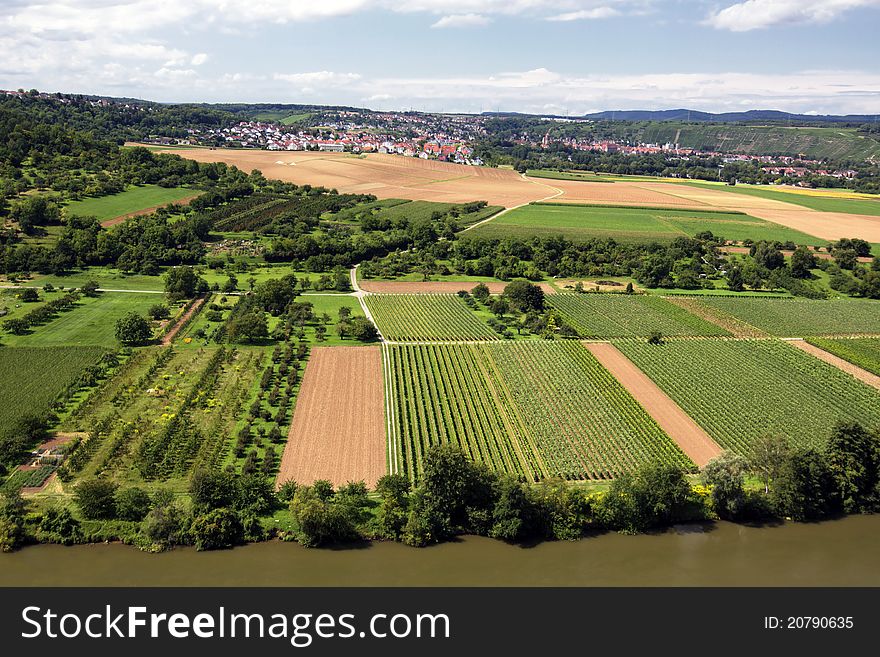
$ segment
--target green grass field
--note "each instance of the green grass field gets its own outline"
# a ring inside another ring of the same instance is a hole
[[[723,312],[772,335],[783,337],[798,337],[828,335],[869,334],[880,334],[880,302],[869,300],[840,300],[816,301],[800,299],[740,298],[721,297],[701,298],[699,302]]]
[[[497,335],[469,309],[463,300],[454,295],[444,295],[414,294],[416,295],[371,295],[366,297],[366,303],[377,324],[380,331],[386,339],[394,341],[494,340],[499,339]]]
[[[713,185],[709,183],[687,182],[687,186],[717,189],[722,191],[764,198],[793,204],[823,212],[831,212],[857,214],[873,216],[880,216],[880,196],[877,200],[869,199],[852,199],[803,193],[782,191],[765,186],[740,185],[730,186]]]
[[[196,194],[196,190],[184,188],[165,188],[154,185],[145,185],[137,187],[132,187],[122,193],[96,198],[90,198],[79,201],[70,202],[65,208],[66,214],[84,216],[94,216],[103,221],[150,208],[165,205]]]
[[[837,339],[809,338],[808,342],[845,360],[880,377],[880,338],[855,338]]]
[[[114,347],[118,345],[114,333],[116,320],[131,310],[145,316],[149,307],[163,300],[156,295],[133,293],[102,293],[96,298],[82,297],[73,309],[60,313],[52,320],[46,324],[33,327],[30,333],[23,335],[3,334],[2,341],[6,344],[16,346],[44,346],[55,345],[78,346],[92,345]]]
[[[668,242],[677,237],[695,235],[700,232],[709,231],[728,240],[740,241],[745,239],[790,241],[807,245],[822,245],[828,242],[801,232],[746,215],[734,213],[611,207],[556,204],[532,204],[509,212],[464,234],[468,237],[503,238],[561,235],[574,241],[584,241],[594,238],[612,238],[620,241],[643,242]]]
[[[552,476],[571,480],[600,479],[633,469],[638,464],[658,459],[692,469],[693,465],[625,390],[582,345],[575,342],[542,341],[475,345],[390,346],[386,348],[394,406],[391,428],[396,451],[392,458],[392,470],[411,477],[419,473],[422,454],[431,444],[458,444],[471,458],[491,468],[533,480]]]
[[[86,367],[97,362],[106,351],[99,347],[23,347],[1,346],[0,351],[0,428],[5,429],[27,413],[44,414],[57,396],[76,380]],[[4,343],[9,344],[4,335]]]
[[[546,301],[560,312],[565,320],[573,326],[583,338],[598,338],[648,336],[654,330],[672,336],[699,336],[728,335],[723,329],[691,314],[682,308],[659,297],[653,296],[609,294],[558,294],[545,297]]]
[[[880,393],[838,369],[782,341],[770,340],[681,340],[653,346],[644,341],[627,340],[616,343],[623,353],[650,377],[724,448],[747,454],[753,441],[765,435],[785,436],[800,446],[822,447],[838,421],[857,421],[868,427],[880,427]]]

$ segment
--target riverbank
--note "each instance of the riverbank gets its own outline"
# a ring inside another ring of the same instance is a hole
[[[577,586],[880,586],[880,515],[858,515],[820,523],[791,523],[761,528],[722,522],[678,526],[662,533],[628,536],[609,532],[577,541],[544,542],[531,548],[468,535],[453,542],[420,549],[391,542],[366,543],[343,549],[308,549],[294,543],[271,541],[221,551],[197,552],[192,548],[180,548],[159,554],[149,554],[121,544],[71,546],[32,545],[10,554],[0,554],[0,586]]]

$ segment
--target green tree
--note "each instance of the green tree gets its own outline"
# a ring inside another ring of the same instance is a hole
[[[98,291],[100,286],[98,282],[94,280],[90,280],[83,284],[80,289],[81,291],[86,297],[91,297],[93,298],[98,296]]]
[[[18,490],[0,493],[0,552],[11,552],[21,546],[25,538],[25,504]]]
[[[198,469],[192,476],[189,489],[194,509],[200,513],[223,507],[232,507],[236,499],[237,489],[235,477],[227,472],[202,469]]]
[[[141,522],[151,509],[153,504],[149,494],[144,489],[136,487],[131,487],[116,491],[115,498],[116,517],[122,520]]]
[[[197,295],[208,291],[208,286],[205,280],[199,276],[193,268],[189,266],[178,266],[170,268],[165,275],[165,291],[170,301],[179,301],[185,299],[191,299]]]
[[[777,476],[792,451],[790,445],[784,437],[768,434],[759,438],[753,442],[751,452],[748,459],[749,470],[757,474],[764,485],[765,493],[769,493],[770,485]]]
[[[122,344],[126,346],[137,346],[145,344],[152,338],[152,330],[150,324],[147,319],[132,310],[117,320],[115,324],[115,337]]]
[[[228,329],[228,336],[231,341],[237,343],[250,343],[269,338],[268,323],[264,313],[257,308],[236,318],[230,322]]]
[[[154,304],[148,309],[147,313],[150,318],[157,321],[161,320],[166,319],[170,316],[170,310],[166,305],[162,304]]]
[[[190,528],[190,533],[198,551],[230,548],[242,542],[244,530],[240,518],[235,511],[225,508],[217,508],[195,518]]]
[[[80,524],[66,507],[51,507],[44,512],[38,523],[36,535],[37,540],[41,542],[54,543],[69,545],[79,542],[82,537]]]
[[[745,475],[748,470],[748,464],[744,458],[730,452],[723,453],[709,461],[703,469],[702,478],[705,485],[711,487],[713,507],[720,518],[725,519],[736,519],[742,514],[745,507],[746,497],[744,486]]]
[[[826,458],[837,485],[837,495],[840,499],[845,513],[874,512],[880,510],[880,434],[869,431],[856,422],[846,422],[836,426],[826,447]]]
[[[811,270],[817,266],[817,260],[814,254],[808,250],[805,246],[799,246],[792,254],[790,262],[791,273],[793,277],[801,279],[811,278]]]
[[[838,509],[837,483],[827,460],[823,454],[813,449],[794,450],[784,462],[778,472],[771,489],[771,498],[776,511],[781,515],[799,521],[814,521],[827,517]]]
[[[116,517],[116,498],[117,484],[107,479],[97,478],[82,481],[74,488],[74,499],[83,517],[94,520],[101,519],[111,519]]]
[[[33,288],[23,288],[19,295],[21,301],[28,303],[32,302],[36,302],[40,300],[39,294],[37,289]]]
[[[373,323],[365,317],[355,317],[350,322],[350,332],[351,336],[360,341],[365,342],[369,342],[375,340],[378,336],[378,331]]]
[[[257,286],[254,292],[254,297],[257,305],[264,310],[275,316],[281,315],[296,298],[299,293],[297,286],[297,280],[294,275],[290,274],[278,279],[270,279]]]
[[[726,274],[726,277],[728,288],[732,291],[740,292],[744,290],[744,281],[742,271],[740,267],[736,265],[732,265]]]
[[[490,295],[490,291],[488,287],[485,283],[480,283],[471,290],[471,294],[477,299],[483,303]]]
[[[515,280],[505,286],[503,295],[514,309],[524,313],[531,311],[541,312],[544,308],[544,291],[537,285],[525,280]]]

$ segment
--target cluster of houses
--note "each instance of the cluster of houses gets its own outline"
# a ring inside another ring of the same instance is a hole
[[[200,133],[192,132],[191,142],[202,140],[218,140],[227,144],[278,151],[314,151],[392,154],[481,166],[482,161],[474,155],[473,148],[460,137],[438,130],[425,129],[420,131],[408,130],[408,136],[402,138],[399,132],[383,132],[360,125],[344,123],[318,128],[295,130],[273,123],[254,121],[242,121],[235,125]]]

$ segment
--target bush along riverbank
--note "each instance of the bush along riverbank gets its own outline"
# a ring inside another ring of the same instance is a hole
[[[288,481],[275,491],[267,479],[258,475],[238,475],[222,471],[198,471],[192,478],[187,495],[120,487],[102,478],[79,483],[69,504],[44,504],[38,499],[24,499],[16,492],[0,496],[0,549],[8,552],[30,543],[81,543],[119,541],[153,552],[191,544],[201,551],[277,538],[316,547],[389,539],[417,547],[447,541],[460,534],[475,534],[515,543],[578,539],[591,532],[610,531],[634,534],[661,530],[674,524],[722,519],[736,522],[815,521],[850,513],[871,513],[880,510],[880,433],[852,423],[837,425],[824,450],[793,449],[785,440],[769,437],[755,443],[750,460],[727,452],[707,464],[697,479],[670,465],[647,463],[634,472],[621,474],[604,489],[555,480],[530,485],[470,462],[460,450],[450,446],[434,447],[426,453],[422,475],[416,486],[400,475],[385,475],[372,492],[361,482],[335,488],[324,480],[306,486]]]

